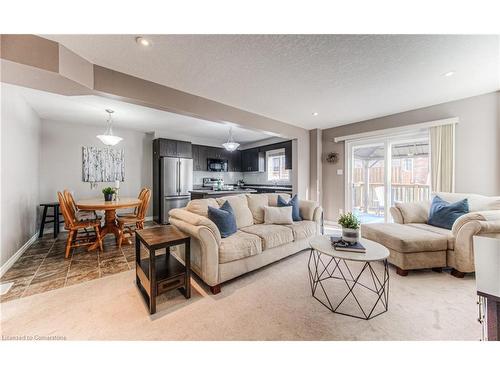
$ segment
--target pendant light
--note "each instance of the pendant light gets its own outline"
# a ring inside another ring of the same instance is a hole
[[[232,127],[230,127],[229,132],[228,140],[227,142],[222,144],[222,145],[227,151],[232,152],[236,150],[240,145],[240,144],[234,141],[232,134]]]
[[[97,135],[97,138],[103,143],[108,146],[113,146],[119,143],[123,138],[113,135],[112,126],[112,115],[114,111],[110,109],[109,109],[104,110],[108,113],[107,126],[105,134],[99,135]]]

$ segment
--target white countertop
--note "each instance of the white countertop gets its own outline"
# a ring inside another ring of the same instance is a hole
[[[196,190],[191,190],[190,193],[204,194],[209,195],[233,194],[235,194],[256,193],[257,191],[253,189],[244,189],[224,190],[219,190],[199,189],[194,189]]]

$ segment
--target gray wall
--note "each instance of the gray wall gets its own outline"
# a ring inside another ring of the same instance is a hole
[[[456,128],[456,192],[469,192],[488,195],[500,195],[500,91],[497,92],[428,107],[370,120],[323,130],[323,155],[329,152],[338,152],[340,162],[334,166],[323,162],[322,170],[323,178],[323,204],[326,220],[336,220],[340,209],[344,209],[344,175],[336,175],[336,169],[344,169],[344,142],[334,143],[332,138],[370,131],[390,128],[453,117],[459,117],[459,123]]]
[[[1,235],[1,252],[0,265],[3,266],[8,260],[13,255],[37,232],[37,210],[39,202],[39,167],[40,145],[40,120],[38,116],[17,92],[2,85],[1,106],[1,221],[0,225]]]
[[[91,190],[90,183],[82,181],[82,146],[90,146],[105,147],[95,136],[105,131],[104,126],[97,126],[65,123],[48,120],[42,120],[40,172],[40,201],[53,201],[57,199],[57,192],[67,189],[73,192],[76,199],[98,197],[102,196],[101,189],[106,186],[114,186],[114,183],[99,182],[97,189]],[[120,196],[131,196],[136,197],[142,187],[152,187],[152,135],[136,131],[115,128],[114,133],[124,139],[115,147],[125,149],[125,180],[121,183]],[[152,216],[152,202],[146,215]]]

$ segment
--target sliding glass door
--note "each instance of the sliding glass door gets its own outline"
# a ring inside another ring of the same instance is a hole
[[[375,138],[367,140],[351,141],[346,142],[346,169],[347,173],[346,186],[346,209],[353,212],[360,218],[362,223],[385,222],[391,221],[389,210],[396,202],[411,202],[428,199],[430,195],[430,176],[429,169],[430,161],[428,132]]]
[[[385,213],[385,193],[386,189],[385,184],[385,147],[384,143],[375,143],[366,145],[357,145],[353,146],[351,156],[352,160],[350,189],[351,191],[351,211],[355,213],[364,223],[384,221]]]

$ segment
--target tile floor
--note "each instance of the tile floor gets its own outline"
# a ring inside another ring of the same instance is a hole
[[[52,233],[47,233],[31,245],[9,270],[0,278],[0,283],[14,283],[6,294],[0,296],[0,301],[3,302],[68,286],[134,269],[135,265],[135,250],[134,245],[123,244],[121,249],[118,249],[113,236],[109,235],[103,240],[104,251],[87,251],[86,247],[77,248],[72,250],[72,254],[68,259],[64,258],[67,233],[61,232],[57,239],[52,239]],[[154,226],[154,222],[147,222],[146,226]]]

